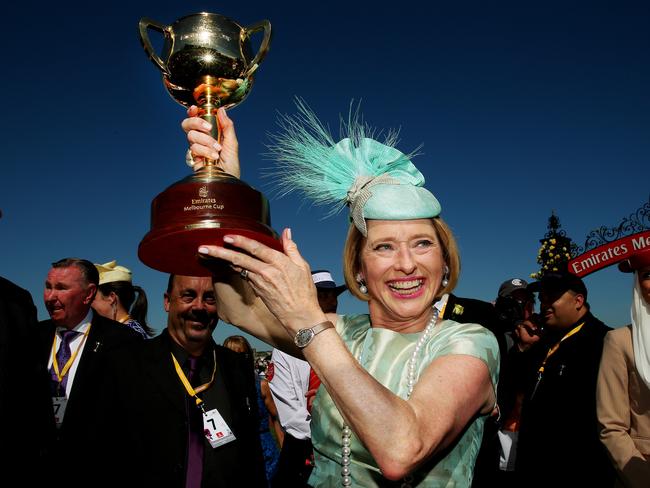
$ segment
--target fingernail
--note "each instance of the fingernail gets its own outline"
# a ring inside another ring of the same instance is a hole
[[[287,231],[287,235],[290,241],[291,239],[292,241],[292,233],[291,228],[288,228]]]
[[[202,126],[203,129],[210,130],[212,127],[212,125],[206,121],[203,121]]]
[[[219,143],[215,143],[214,145],[213,143],[213,148],[217,150],[217,151],[221,151],[222,147]]]
[[[199,247],[198,250],[199,253],[202,254],[208,254],[209,252],[208,248],[206,247]]]
[[[234,239],[230,236],[224,236],[223,239],[224,242],[229,243],[234,243]]]

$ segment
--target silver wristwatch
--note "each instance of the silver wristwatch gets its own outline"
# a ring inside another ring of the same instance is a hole
[[[303,348],[310,344],[311,342],[317,334],[327,329],[335,327],[334,326],[331,321],[326,321],[309,328],[300,329],[296,334],[294,338],[294,342],[297,347]]]

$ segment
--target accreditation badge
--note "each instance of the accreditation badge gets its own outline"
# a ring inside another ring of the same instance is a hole
[[[204,435],[212,447],[212,449],[235,440],[236,438],[216,408],[203,413]]]
[[[64,396],[56,396],[52,397],[52,401],[55,420],[57,427],[60,427],[63,421],[64,415],[66,408],[68,399]]]

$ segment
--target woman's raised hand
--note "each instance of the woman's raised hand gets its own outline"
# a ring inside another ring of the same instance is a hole
[[[203,167],[206,159],[213,159],[223,171],[239,179],[241,173],[238,152],[238,143],[233,122],[228,116],[224,108],[218,109],[217,116],[221,130],[221,142],[216,141],[210,134],[211,125],[198,116],[200,110],[195,106],[191,106],[187,112],[188,117],[182,121],[182,127],[186,134],[190,147],[188,155],[188,164],[191,164],[195,171]]]

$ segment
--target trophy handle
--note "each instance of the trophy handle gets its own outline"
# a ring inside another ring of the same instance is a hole
[[[147,18],[142,18],[139,22],[139,33],[141,42],[149,58],[160,70],[166,74],[169,74],[168,68],[162,59],[156,54],[150,41],[147,30],[150,28],[164,34],[168,33],[170,28],[151,19]]]
[[[262,20],[243,29],[246,37],[250,37],[254,33],[264,30],[264,36],[259,49],[256,55],[250,64],[248,69],[244,76],[248,77],[254,73],[268,52],[272,34],[271,25],[268,20]]]

